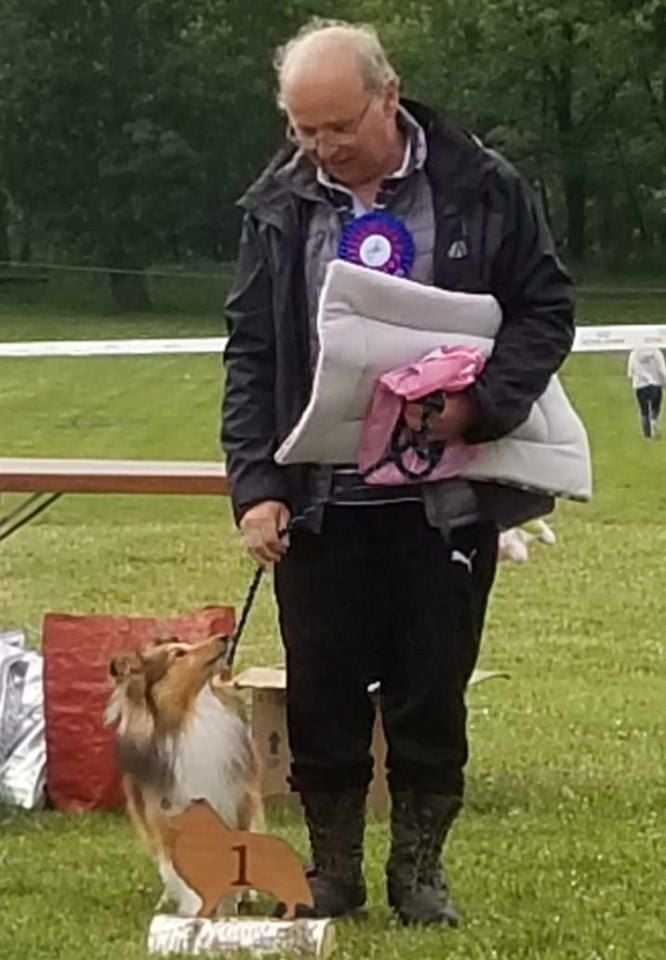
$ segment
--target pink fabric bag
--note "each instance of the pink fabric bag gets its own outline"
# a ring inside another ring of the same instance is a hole
[[[459,474],[476,456],[476,447],[461,443],[446,444],[435,466],[419,478],[406,475],[407,471],[416,475],[424,472],[424,462],[413,447],[401,454],[405,472],[394,462],[378,463],[390,453],[394,434],[405,403],[422,400],[430,394],[441,391],[446,394],[459,392],[470,386],[482,371],[486,359],[478,348],[469,346],[435,348],[419,361],[389,371],[378,379],[363,423],[358,463],[361,474],[371,470],[374,463],[380,465],[364,479],[369,484],[395,485],[413,482],[429,482],[448,478]],[[411,432],[405,427],[401,434],[405,437]]]

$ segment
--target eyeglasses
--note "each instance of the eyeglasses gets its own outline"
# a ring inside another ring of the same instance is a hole
[[[289,122],[287,126],[286,135],[288,141],[308,151],[315,149],[320,141],[324,141],[330,146],[334,147],[347,146],[354,143],[363,122],[375,96],[370,96],[361,112],[355,121],[332,124],[312,134],[305,133],[297,129]]]

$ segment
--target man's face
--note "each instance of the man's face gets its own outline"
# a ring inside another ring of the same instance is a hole
[[[290,127],[290,136],[305,152],[308,157],[334,179],[353,188],[384,174],[386,163],[395,148],[395,135],[398,92],[396,84],[390,82],[382,94],[371,94],[365,88],[358,70],[327,70],[296,78],[285,87],[282,96]]]

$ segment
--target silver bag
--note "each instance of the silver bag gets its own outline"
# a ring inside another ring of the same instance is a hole
[[[40,653],[25,646],[25,637],[22,631],[0,632],[0,803],[31,809],[43,806],[45,798],[46,752],[43,681],[43,660]]]

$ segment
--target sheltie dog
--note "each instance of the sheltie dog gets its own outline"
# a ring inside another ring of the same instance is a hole
[[[128,813],[138,835],[142,839],[156,863],[164,885],[163,900],[173,901],[180,916],[196,916],[202,899],[178,877],[170,858],[170,817],[180,814],[193,801],[205,799],[231,830],[263,830],[263,810],[260,796],[258,760],[239,699],[218,676],[224,664],[229,638],[216,635],[203,642],[191,644],[172,639],[155,642],[139,652],[121,654],[112,660],[109,671],[115,684],[106,712],[106,723],[116,726],[117,749]],[[222,913],[234,912],[235,900],[221,905]]]

